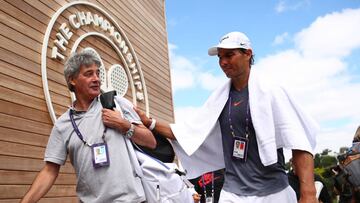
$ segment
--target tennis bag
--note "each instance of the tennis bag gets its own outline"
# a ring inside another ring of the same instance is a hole
[[[138,145],[135,147],[138,147],[144,152],[148,155],[162,161],[162,162],[167,163],[171,163],[173,162],[175,157],[175,153],[171,144],[167,139],[158,133],[157,132],[153,132],[153,134],[156,140],[157,145],[156,145],[155,149],[150,149],[146,147]]]
[[[146,198],[148,203],[193,203],[192,191],[193,187],[181,174],[177,168],[176,163],[164,163],[159,160],[148,155],[138,150],[135,150],[135,153],[141,168],[142,174],[141,180],[143,185]]]
[[[195,191],[192,184],[184,178],[183,173],[180,173],[175,163],[165,163],[147,154],[138,146],[129,139],[123,136],[127,149],[129,157],[131,161],[136,174],[141,178],[142,183],[146,198],[146,203],[194,203],[192,195]],[[125,112],[123,112],[121,106],[117,100],[113,100],[115,104],[117,110],[122,113],[123,119]],[[104,100],[112,100],[107,98]],[[110,98],[113,97],[110,93]],[[112,106],[113,104],[108,105]]]

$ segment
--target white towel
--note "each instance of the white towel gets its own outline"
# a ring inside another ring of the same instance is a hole
[[[313,153],[316,143],[316,134],[318,130],[318,126],[312,118],[303,112],[299,106],[283,88],[266,85],[262,82],[255,70],[251,70],[248,87],[249,89],[249,95],[250,109],[253,125],[255,129],[260,158],[263,165],[267,166],[277,162],[277,149],[282,147],[290,149],[295,149],[307,151]],[[220,127],[218,121],[219,116],[227,101],[231,84],[230,79],[228,82],[215,90],[198,112],[194,115],[190,115],[186,121],[182,121],[170,125],[177,141],[173,141],[174,148],[183,166],[188,172],[188,178],[195,178],[207,172],[219,169],[224,167],[222,143]]]

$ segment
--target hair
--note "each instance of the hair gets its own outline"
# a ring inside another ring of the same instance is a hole
[[[98,67],[102,66],[101,65],[100,59],[98,57],[93,51],[89,50],[84,50],[79,53],[75,53],[71,55],[68,59],[65,64],[64,73],[65,79],[69,90],[73,92],[74,92],[74,88],[72,84],[71,83],[71,79],[77,77],[80,71],[81,66],[89,67],[90,66],[94,64]]]
[[[359,126],[356,131],[353,139],[353,142],[360,142],[360,126]]]
[[[256,55],[252,54],[250,59],[249,60],[250,67],[252,67],[250,66],[254,64],[254,58],[255,56]],[[246,53],[247,49],[239,48],[239,51],[243,53]]]

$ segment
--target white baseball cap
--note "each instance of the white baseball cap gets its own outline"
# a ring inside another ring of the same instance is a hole
[[[208,54],[211,56],[217,55],[218,53],[218,48],[231,49],[239,48],[248,49],[252,49],[251,47],[251,43],[249,39],[244,33],[240,32],[231,32],[221,37],[219,44],[208,49]]]

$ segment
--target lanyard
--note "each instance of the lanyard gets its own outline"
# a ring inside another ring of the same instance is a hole
[[[202,179],[201,177],[204,194],[205,199],[207,197],[206,192],[206,188],[204,175],[202,175]],[[212,182],[211,193],[211,198],[214,194],[214,172],[212,172],[211,175]]]
[[[93,145],[89,143],[85,140],[84,139],[80,131],[79,130],[77,125],[74,120],[74,116],[73,115],[75,110],[70,109],[69,114],[72,125],[74,129],[74,130],[81,141],[86,145],[90,147]],[[105,127],[102,137],[102,138],[104,142],[105,143],[106,143],[105,139],[105,135],[107,128]]]
[[[229,120],[230,130],[233,137],[236,137],[235,132],[233,128],[231,116],[232,102],[232,97],[230,92],[229,103],[229,110],[228,114]],[[248,139],[249,131],[249,111],[250,113],[249,104],[249,98],[247,102],[246,113],[246,119],[245,134],[245,138]]]

